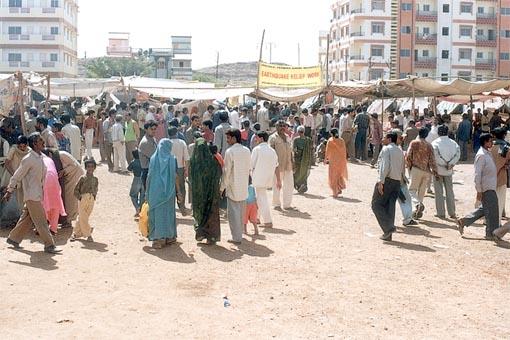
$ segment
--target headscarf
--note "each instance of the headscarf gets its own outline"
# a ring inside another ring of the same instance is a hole
[[[175,196],[176,190],[175,186],[176,168],[176,161],[175,156],[171,153],[172,149],[172,142],[166,138],[162,138],[159,142],[157,149],[150,159],[148,177],[149,186],[148,186],[147,199],[151,210],[167,202],[171,197]]]
[[[204,138],[198,138],[195,143],[195,147],[190,162],[191,187],[193,200],[193,216],[196,222],[195,226],[195,230],[202,228],[206,223],[211,212],[213,205],[219,201],[219,189],[221,174],[221,168],[217,160],[210,150]]]

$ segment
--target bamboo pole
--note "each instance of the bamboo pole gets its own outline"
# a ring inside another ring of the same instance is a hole
[[[51,77],[49,73],[46,78],[47,80],[47,94],[45,106],[45,114],[47,118],[49,106],[50,101],[51,87],[50,85]]]
[[[262,59],[263,46],[264,42],[265,34],[265,30],[264,28],[262,35],[261,41],[260,48],[259,58],[257,66],[257,80],[256,95],[256,99],[255,114],[257,113],[257,109],[259,104],[259,99],[260,79],[260,66]]]
[[[415,89],[414,80],[415,80],[413,77],[412,82],[412,111],[414,115],[415,109]]]

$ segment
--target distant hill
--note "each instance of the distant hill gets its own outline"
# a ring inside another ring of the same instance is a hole
[[[220,64],[218,68],[218,79],[217,83],[222,84],[235,85],[239,86],[246,85],[252,86],[256,84],[257,78],[257,62],[239,62],[237,63]],[[193,76],[194,80],[210,82],[216,82],[216,66],[193,70]]]

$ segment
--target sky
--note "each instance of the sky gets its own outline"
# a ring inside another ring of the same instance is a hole
[[[78,21],[78,39],[79,57],[97,57],[105,55],[108,42],[108,32],[131,32],[131,48],[171,48],[171,35],[192,35],[192,56],[193,70],[215,65],[218,51],[220,63],[256,61],[258,57],[262,32],[266,30],[263,52],[263,61],[270,62],[270,43],[272,47],[272,62],[280,62],[294,65],[298,64],[298,43],[300,46],[301,66],[316,65],[318,61],[318,41],[319,31],[329,29],[330,8],[329,0],[233,0],[229,1],[223,0],[147,0],[139,1],[117,0],[81,0]]]

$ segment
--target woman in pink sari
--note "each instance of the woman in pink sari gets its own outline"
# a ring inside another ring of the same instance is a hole
[[[61,188],[59,182],[59,176],[54,163],[53,160],[45,155],[43,155],[43,160],[47,170],[44,185],[44,195],[43,206],[45,210],[47,219],[50,226],[50,230],[52,234],[56,234],[58,224],[59,216],[66,216],[66,214],[61,194]]]
[[[329,174],[328,178],[330,187],[332,190],[334,199],[338,197],[346,187],[346,182],[348,178],[347,163],[347,154],[345,142],[339,135],[338,129],[335,128],[330,131],[332,136],[327,142],[324,162],[329,165]]]

